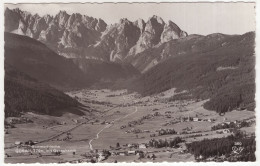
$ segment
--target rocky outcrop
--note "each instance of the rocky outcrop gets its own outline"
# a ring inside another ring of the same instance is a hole
[[[159,43],[160,41],[160,37],[163,30],[163,28],[165,24],[161,17],[156,16],[154,16],[150,18],[146,24],[144,33],[142,34],[141,39],[143,45],[149,47],[153,46]]]
[[[58,42],[59,38],[59,29],[57,25],[56,24],[52,22],[49,26],[45,31],[41,31],[40,35],[39,36],[39,40],[45,43],[47,43],[54,44],[54,45]]]
[[[187,36],[187,33],[183,31],[175,24],[171,21],[166,25],[163,19],[157,16],[152,16],[145,24],[144,20],[140,19],[134,22],[132,22],[126,19],[121,19],[119,23],[108,27],[104,34],[101,38],[101,41],[95,46],[100,50],[104,50],[98,52],[100,53],[95,52],[96,55],[104,55],[109,56],[109,61],[124,61],[148,49],[161,44],[169,41],[175,39],[181,38]],[[94,52],[90,51],[92,54]]]
[[[167,23],[164,27],[164,29],[161,35],[161,41],[162,43],[167,42],[174,39],[178,39],[184,37],[188,36],[187,35],[187,33],[181,30],[176,24],[171,21],[169,21],[168,24]]]
[[[135,21],[134,23],[140,30],[142,34],[144,32],[146,23],[145,23],[143,19],[139,19]]]
[[[54,18],[54,22],[58,24],[58,26],[60,29],[64,29],[67,22],[70,16],[68,16],[70,15],[65,12],[67,11],[60,11]]]
[[[109,27],[104,33],[101,38],[101,41],[94,47],[99,48],[100,48],[107,52],[107,56],[109,56],[109,60],[112,61],[122,61],[127,54],[130,48],[134,46],[136,43],[141,33],[141,31],[137,25],[130,21],[126,19],[121,19],[119,22]]]
[[[100,32],[106,31],[105,30],[107,26],[107,25],[102,19],[98,19],[98,21],[96,25],[95,26],[95,30],[99,31]]]
[[[137,54],[143,51],[156,45],[160,42],[160,37],[164,27],[165,23],[162,18],[159,17],[154,15],[153,17],[149,18],[148,22],[145,25],[143,32],[140,37],[135,47],[131,48],[130,52],[129,52],[128,56],[132,56]]]

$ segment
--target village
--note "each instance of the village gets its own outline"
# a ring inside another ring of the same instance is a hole
[[[19,118],[10,118],[5,121],[5,139],[5,159],[7,162],[18,161],[22,161],[26,163],[26,158],[32,158],[36,161],[41,160],[47,163],[54,161],[61,163],[100,162],[121,162],[126,161],[141,162],[180,161],[184,159],[188,161],[196,161],[200,159],[194,157],[188,150],[186,145],[195,141],[199,141],[204,139],[223,138],[234,134],[238,131],[242,131],[250,135],[254,134],[255,118],[253,112],[245,111],[235,111],[229,112],[222,116],[212,111],[205,110],[202,106],[205,101],[180,101],[166,102],[165,95],[160,95],[148,97],[142,97],[134,93],[127,93],[127,91],[97,90],[82,90],[67,93],[75,98],[83,104],[88,104],[90,111],[86,112],[84,116],[68,115],[61,117],[48,117],[31,113],[26,114]],[[59,150],[46,152],[34,151],[29,151],[26,153],[16,153],[14,149],[34,149],[31,147],[49,145],[57,145],[61,147]],[[24,130],[22,134],[27,133],[23,139],[18,139],[21,132],[20,128],[24,129],[29,125],[35,125],[38,130]]]

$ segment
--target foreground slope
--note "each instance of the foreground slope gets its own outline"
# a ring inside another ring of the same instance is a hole
[[[5,117],[14,116],[19,116],[26,112],[33,112],[41,114],[46,114],[56,116],[62,115],[65,111],[80,115],[84,114],[78,110],[79,103],[78,102],[62,92],[53,88],[46,84],[38,81],[35,79],[23,73],[18,71],[13,67],[9,65],[5,64],[5,81],[4,79],[5,84],[4,88],[5,92]]]

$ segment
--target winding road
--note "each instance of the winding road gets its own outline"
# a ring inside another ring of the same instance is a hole
[[[111,127],[112,125],[113,124],[108,124],[97,133],[95,138],[91,139],[89,142],[89,146],[92,151],[93,149],[92,141],[93,142],[95,140],[99,139],[99,134],[105,130],[107,128]],[[135,106],[135,111],[124,116],[114,120],[111,122],[119,121],[117,120],[123,119],[137,112],[138,112],[137,106],[136,108]]]
[[[105,129],[110,127],[112,125],[110,124],[107,125],[103,128],[96,134],[96,138],[91,139],[89,142],[89,146],[92,151],[93,149],[93,148],[92,144],[91,144],[93,140],[97,140],[99,138],[99,134]]]

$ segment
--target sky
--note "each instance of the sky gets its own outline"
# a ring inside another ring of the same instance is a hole
[[[174,22],[183,30],[190,34],[196,34],[207,35],[213,33],[236,34],[243,34],[250,31],[255,31],[255,3],[249,3],[237,2],[235,3],[130,3],[104,3],[100,4],[96,3],[92,3],[76,4],[78,3],[68,4],[19,4],[15,5],[11,4],[6,4],[5,7],[14,8],[20,8],[21,10],[25,10],[33,14],[37,13],[41,16],[46,14],[55,15],[61,10],[65,10],[68,14],[79,13],[97,18],[101,18],[108,24],[116,23],[122,18],[128,18],[131,22],[141,18],[147,21],[149,17],[156,15],[162,18],[167,23],[169,19]]]

